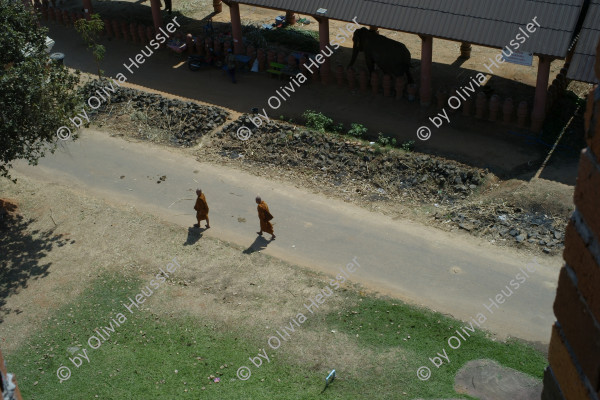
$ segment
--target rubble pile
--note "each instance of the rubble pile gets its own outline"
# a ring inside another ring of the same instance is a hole
[[[336,186],[345,186],[356,180],[364,181],[374,187],[373,194],[381,199],[399,196],[408,196],[423,203],[435,202],[452,204],[458,200],[465,199],[470,195],[482,184],[487,172],[452,161],[421,154],[399,151],[389,151],[349,137],[315,132],[285,123],[271,121],[258,128],[253,126],[248,116],[242,116],[237,120],[224,126],[223,130],[216,134],[221,140],[219,147],[223,156],[231,158],[241,157],[252,162],[281,167],[296,167],[301,169],[318,171]],[[249,140],[241,141],[235,133],[242,126],[250,127],[253,132]]]
[[[139,138],[148,138],[147,132],[150,128],[163,130],[167,133],[166,139],[170,144],[182,147],[190,147],[196,145],[201,137],[225,123],[229,115],[227,111],[218,107],[200,105],[193,102],[186,102],[175,99],[169,99],[159,95],[128,88],[120,87],[113,93],[109,92],[110,96],[99,108],[91,113],[97,123],[100,116],[129,116],[131,123],[137,126]],[[95,94],[97,90],[102,93],[101,89],[107,86],[96,79],[87,83],[82,89],[85,99]]]
[[[456,226],[477,236],[483,236],[495,242],[535,247],[539,248],[546,254],[555,253],[564,249],[564,233],[566,225],[564,218],[555,217],[539,212],[527,210],[513,205],[506,205],[488,204],[486,205],[475,205],[461,206],[457,210],[435,213],[434,218],[441,222],[449,222]]]

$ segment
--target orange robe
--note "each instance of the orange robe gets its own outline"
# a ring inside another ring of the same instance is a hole
[[[204,193],[203,193],[198,196],[198,197],[196,202],[194,208],[197,212],[196,216],[197,216],[198,221],[207,219],[209,208],[206,201]]]
[[[269,221],[273,219],[273,217],[270,213],[266,202],[262,201],[257,207],[258,214],[260,222],[260,226],[261,230],[270,234],[273,235],[273,226]]]

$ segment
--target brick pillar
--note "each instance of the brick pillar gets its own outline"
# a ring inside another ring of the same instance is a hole
[[[462,42],[460,48],[460,58],[465,59],[469,59],[471,55],[472,47],[470,43],[466,42]]]
[[[319,31],[320,51],[326,51],[322,54],[326,54],[330,53],[326,50],[326,47],[329,43],[330,39],[329,30],[329,19],[324,17],[318,18],[319,26]],[[322,83],[328,83],[330,79],[331,74],[330,65],[330,57],[324,57],[325,61],[321,64],[320,69],[320,74],[322,79]]]
[[[93,12],[92,4],[91,0],[83,0],[84,11],[86,20],[90,20],[90,17]]]
[[[286,20],[286,23],[289,25],[295,25],[296,21],[296,17],[294,12],[292,11],[286,11],[286,17],[285,15]]]
[[[554,306],[554,312],[557,320],[553,326],[548,356],[549,363],[544,376],[543,400],[578,399],[600,399],[600,90],[597,86],[590,94],[588,98],[585,129],[587,146],[581,154],[574,198],[576,208],[566,228],[564,257],[565,263],[561,271]],[[597,49],[596,66],[596,74],[600,79],[600,42]]]
[[[232,35],[234,44],[233,49],[234,54],[242,54],[242,47],[243,43],[242,36],[241,20],[239,7],[239,3],[229,3],[231,24],[232,24]]]
[[[421,36],[422,42],[421,74],[420,101],[422,106],[430,106],[432,96],[431,81],[432,59],[432,54],[433,38],[430,36]]]
[[[153,19],[155,32],[158,33],[160,28],[163,26],[162,13],[161,15],[160,4],[160,0],[150,0],[151,2],[151,8]]]
[[[545,116],[546,98],[547,94],[551,59],[549,57],[539,56],[539,60],[535,96],[531,119],[532,119],[532,125],[531,129],[535,132],[538,132],[542,127]]]

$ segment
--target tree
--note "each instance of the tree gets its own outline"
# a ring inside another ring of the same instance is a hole
[[[46,51],[46,29],[37,25],[37,17],[20,1],[0,0],[0,69],[0,177],[11,178],[9,171],[12,166],[11,162],[18,159],[27,159],[30,165],[36,165],[39,159],[48,151],[54,152],[57,140],[56,132],[69,118],[76,114],[75,110],[80,101],[80,97],[76,90],[76,86],[79,81],[79,74],[71,72],[61,64],[51,61]]]
[[[103,72],[100,68],[100,61],[104,58],[105,52],[105,47],[97,43],[98,36],[104,29],[104,23],[98,14],[93,14],[89,21],[85,19],[80,19],[75,22],[75,28],[91,50],[97,65],[98,71],[98,76],[100,79]]]

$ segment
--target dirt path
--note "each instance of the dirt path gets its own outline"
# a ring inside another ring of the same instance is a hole
[[[205,234],[235,242],[253,251],[260,249],[282,259],[334,274],[347,259],[356,256],[364,263],[364,268],[356,275],[360,282],[372,288],[466,320],[485,310],[483,304],[488,304],[532,258],[527,254],[508,249],[496,248],[482,241],[462,235],[450,234],[402,220],[393,221],[388,218],[339,201],[306,192],[292,186],[260,178],[235,170],[197,162],[179,150],[168,150],[148,144],[130,143],[96,131],[84,131],[80,141],[66,143],[62,150],[43,159],[38,167],[18,166],[17,172],[49,182],[55,182],[77,187],[98,197],[121,204],[130,204],[182,226],[190,226],[194,221],[193,208],[194,189],[199,185],[205,190],[211,209],[211,229]],[[552,304],[561,259],[557,257],[538,258],[543,267],[529,277],[526,284],[498,309],[486,323],[486,328],[503,335],[514,336],[547,344],[549,329],[553,321]],[[268,203],[275,217],[277,240],[270,243],[256,238],[257,220],[253,198],[259,192]]]

